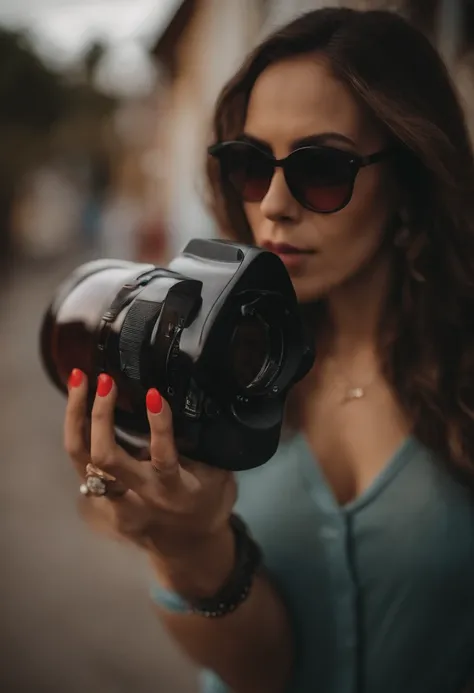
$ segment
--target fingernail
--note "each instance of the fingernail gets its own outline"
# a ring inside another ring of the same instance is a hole
[[[146,399],[146,405],[148,410],[153,414],[157,414],[161,413],[163,405],[163,401],[161,396],[157,389],[153,388],[147,392]]]
[[[108,375],[104,373],[99,375],[97,383],[97,395],[101,397],[106,397],[110,392],[112,388],[113,384],[113,379]]]
[[[84,373],[79,369],[75,368],[71,371],[68,381],[68,387],[71,388],[76,388],[80,386],[83,380]]]

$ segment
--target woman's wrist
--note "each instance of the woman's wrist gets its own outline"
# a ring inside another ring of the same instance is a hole
[[[191,613],[209,618],[218,618],[226,616],[236,610],[250,595],[254,580],[262,564],[262,552],[252,537],[245,523],[238,515],[232,515],[223,533],[214,536],[212,542],[197,546],[191,556],[187,555],[184,562],[172,563],[163,560],[162,554],[152,554],[157,572],[158,581],[151,587],[151,597],[156,604],[168,610]]]
[[[152,540],[148,543],[147,550],[152,566],[156,573],[157,580],[164,589],[177,593],[184,598],[197,599],[211,597],[218,592],[228,579],[234,569],[236,557],[235,544],[235,534],[230,524],[226,523],[220,530],[212,534],[195,538],[175,552],[168,552],[163,555]]]

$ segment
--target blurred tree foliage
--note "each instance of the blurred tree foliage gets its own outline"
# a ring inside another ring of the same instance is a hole
[[[26,35],[0,27],[0,263],[7,258],[10,247],[10,223],[15,200],[24,178],[33,168],[52,154],[66,159],[80,156],[83,160],[90,153],[91,158],[96,158],[102,135],[104,120],[111,112],[115,105],[111,99],[97,92],[93,86],[93,75],[105,51],[99,43],[94,43],[85,54],[81,74],[60,75],[45,65],[35,51]]]
[[[19,127],[25,127],[38,131],[46,129],[59,117],[63,103],[63,96],[58,76],[45,67],[33,51],[26,37],[20,33],[0,28],[0,127],[9,127],[12,123]]]
[[[4,259],[9,247],[10,233],[10,218],[15,194],[23,176],[42,153],[45,136],[62,113],[64,105],[64,92],[59,77],[47,68],[35,54],[26,37],[20,33],[0,28],[0,259]]]
[[[83,61],[86,77],[89,84],[92,84],[96,71],[100,64],[100,63],[106,52],[106,46],[100,41],[96,40],[91,43],[85,53]]]

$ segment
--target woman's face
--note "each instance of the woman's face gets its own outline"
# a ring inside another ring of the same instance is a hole
[[[261,202],[245,202],[244,208],[257,245],[280,251],[279,245],[292,246],[296,251],[282,254],[300,301],[312,301],[361,276],[378,255],[389,223],[394,214],[395,194],[389,168],[384,161],[359,169],[350,203],[340,211],[329,214],[314,213],[301,206],[288,190],[282,168],[276,168],[268,193]],[[296,143],[304,138],[318,136],[318,143],[366,156],[382,150],[388,144],[373,122],[359,105],[349,89],[332,76],[324,61],[311,54],[283,61],[267,68],[258,79],[251,94],[243,133],[259,141],[279,159],[284,158],[297,147]]]

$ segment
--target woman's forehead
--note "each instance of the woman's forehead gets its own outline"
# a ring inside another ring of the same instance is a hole
[[[279,62],[266,69],[257,80],[251,93],[246,116],[245,131],[275,146],[284,145],[290,146],[292,141],[305,137],[326,132],[338,132],[356,142],[361,142],[371,122],[348,87],[334,77],[324,61],[312,55],[305,55]]]

